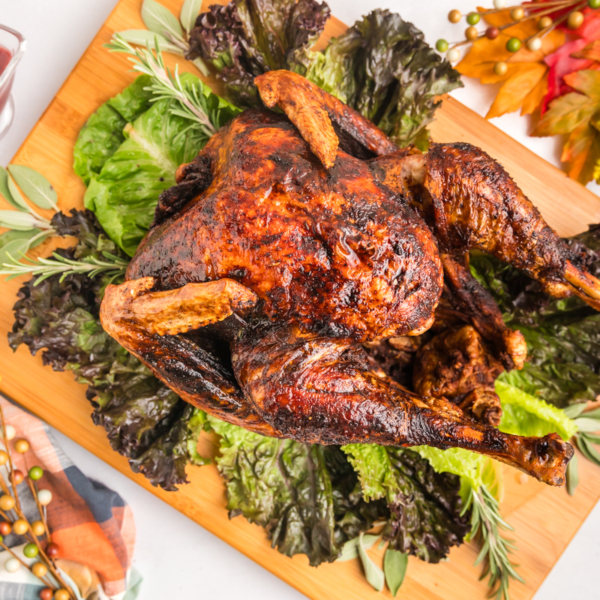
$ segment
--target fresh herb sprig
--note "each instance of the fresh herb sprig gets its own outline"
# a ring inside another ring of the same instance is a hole
[[[483,483],[478,490],[470,488],[462,514],[471,509],[471,528],[470,538],[480,537],[482,544],[480,552],[474,565],[487,561],[481,579],[489,575],[490,598],[494,596],[496,600],[510,600],[509,593],[509,583],[512,578],[524,583],[524,581],[516,571],[516,566],[512,562],[509,555],[516,548],[513,542],[501,536],[501,530],[513,531],[512,527],[500,516],[499,502]]]
[[[568,406],[564,411],[568,417],[573,419],[579,430],[573,438],[573,440],[584,457],[600,467],[600,453],[595,446],[600,443],[600,408],[591,411],[585,412],[586,402]],[[570,495],[573,495],[579,482],[578,469],[578,461],[576,455],[571,459],[567,469],[567,490]]]
[[[121,38],[130,43],[137,45],[146,46],[150,43],[156,43],[162,51],[186,57],[190,52],[190,35],[195,26],[196,20],[201,10],[202,0],[185,0],[180,12],[179,19],[165,7],[154,0],[144,0],[141,11],[141,17],[148,30],[128,30],[117,33]],[[205,77],[210,72],[203,60],[198,57],[191,61]]]
[[[164,60],[157,40],[154,44],[153,52],[149,43],[145,49],[135,48],[118,34],[115,34],[111,42],[105,46],[112,52],[122,52],[132,55],[129,59],[134,65],[134,70],[151,77],[153,81],[149,87],[153,93],[153,101],[168,99],[176,100],[180,104],[181,109],[173,108],[172,113],[199,123],[206,135],[210,137],[217,131],[218,113],[208,107],[202,84],[195,86],[187,86],[182,82],[176,66],[174,73],[169,69],[165,67]]]
[[[340,556],[336,561],[343,562],[359,558],[368,583],[377,591],[381,591],[385,582],[393,597],[395,597],[405,578],[408,562],[408,553],[397,551],[388,545],[384,555],[383,564],[383,570],[375,563],[366,551],[379,541],[379,549],[383,548],[386,542],[382,537],[383,530],[378,533],[362,533],[345,543]],[[380,529],[387,523],[383,522],[377,522],[373,524],[373,529]]]
[[[0,235],[0,264],[7,260],[9,255],[20,255],[40,244],[48,238],[56,233],[49,219],[39,214],[32,205],[42,209],[57,210],[57,196],[56,192],[48,180],[42,175],[31,168],[20,165],[10,165],[7,170],[0,166],[0,196],[16,210],[0,210],[0,226],[9,230]],[[25,194],[29,202],[22,195]]]
[[[34,285],[37,285],[49,277],[59,274],[61,283],[69,274],[86,274],[91,278],[95,277],[100,274],[106,274],[111,280],[124,274],[129,261],[107,252],[101,254],[107,260],[102,260],[97,257],[93,256],[77,260],[70,259],[54,252],[51,258],[40,258],[33,260],[25,256],[22,258],[27,262],[21,262],[17,259],[9,255],[9,262],[4,263],[0,271],[0,275],[9,275],[8,279],[27,274],[38,276]]]

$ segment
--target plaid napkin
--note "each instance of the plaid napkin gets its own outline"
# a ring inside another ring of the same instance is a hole
[[[130,569],[135,539],[135,528],[131,510],[119,495],[102,484],[87,478],[68,458],[57,445],[48,425],[0,396],[5,421],[16,429],[16,439],[23,438],[30,442],[30,450],[22,455],[12,452],[14,466],[26,474],[30,467],[36,465],[44,468],[44,475],[38,483],[38,489],[49,489],[54,499],[47,507],[47,519],[52,539],[61,548],[57,565],[78,587],[82,600],[108,599],[115,600],[130,600],[136,596],[141,580]],[[16,600],[39,599],[40,582],[24,568],[12,574],[3,569],[4,563],[9,557],[7,552],[0,552],[0,600]],[[18,488],[22,508],[29,521],[39,520],[39,512],[27,483],[23,482]],[[5,543],[22,557],[21,550],[24,538],[13,535],[5,537]],[[7,481],[6,470],[2,470]]]

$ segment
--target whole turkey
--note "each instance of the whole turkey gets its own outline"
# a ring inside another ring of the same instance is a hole
[[[552,485],[562,485],[573,448],[554,433],[538,439],[508,435],[477,421],[444,397],[420,397],[385,375],[361,344],[394,337],[420,335],[432,326],[446,277],[457,297],[471,285],[464,254],[475,247],[508,261],[538,279],[549,293],[562,296],[576,293],[595,307],[600,307],[600,282],[576,267],[576,259],[499,165],[478,149],[465,144],[434,145],[426,155],[413,148],[398,150],[385,135],[366,119],[300,76],[286,71],[270,71],[255,80],[266,108],[245,111],[216,134],[194,161],[178,169],[178,185],[161,195],[154,222],[128,268],[126,283],[108,287],[100,310],[103,327],[185,400],[222,419],[266,435],[324,444],[367,443],[408,446],[426,444],[441,448],[459,447],[494,456]],[[505,329],[501,318],[476,320],[478,311],[494,313],[484,294],[464,294],[475,316],[472,326],[498,347],[499,360],[511,368],[522,366],[527,353],[521,334]]]

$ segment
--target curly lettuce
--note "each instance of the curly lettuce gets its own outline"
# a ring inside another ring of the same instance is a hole
[[[525,337],[528,348],[528,361],[522,370],[503,375],[503,381],[560,408],[579,402],[596,399],[600,392],[600,316],[577,297],[558,299],[547,296],[538,284],[522,272],[490,256],[475,252],[471,256],[471,272],[492,294],[500,307],[505,321],[511,328],[519,329]],[[596,251],[600,246],[600,227],[591,225],[589,231],[565,240],[579,256],[583,266],[594,275],[600,273],[600,257]]]
[[[359,478],[363,495],[368,500],[384,499],[390,512],[382,535],[389,543],[392,550],[409,553],[427,562],[436,563],[445,558],[452,546],[460,545],[470,528],[467,518],[461,515],[463,506],[460,492],[461,486],[459,478],[449,473],[437,473],[427,461],[411,450],[374,445],[353,444],[342,447]]]
[[[234,0],[225,6],[212,5],[208,12],[200,14],[190,35],[190,48],[187,58],[192,59],[200,57],[214,68],[225,85],[226,97],[235,105],[245,108],[261,105],[254,78],[267,71],[281,69],[290,69],[290,57],[301,49],[310,48],[320,35],[330,14],[330,10],[326,3],[312,0]]]
[[[413,143],[425,150],[428,142],[427,126],[433,119],[435,111],[441,103],[440,96],[462,86],[460,75],[447,60],[440,57],[424,40],[423,33],[412,24],[405,21],[399,15],[388,10],[376,9],[357,22],[342,35],[331,40],[323,52],[312,51],[304,47],[294,53],[292,69],[301,74],[354,108],[388,134],[400,148]]]
[[[188,462],[204,463],[195,450],[199,428],[195,409],[183,401],[144,366],[139,360],[124,349],[103,330],[99,320],[99,308],[105,286],[109,281],[104,277],[90,278],[83,274],[71,274],[61,281],[59,276],[49,277],[35,286],[36,278],[25,283],[18,293],[19,299],[14,307],[15,321],[8,343],[15,350],[24,343],[34,355],[41,351],[43,362],[57,371],[71,370],[80,383],[88,386],[87,396],[94,406],[92,417],[95,423],[105,428],[112,448],[128,458],[133,470],[144,474],[155,485],[171,490],[186,482],[185,467]],[[70,217],[58,212],[51,222],[59,235],[76,236],[78,243],[74,247],[56,252],[71,259],[95,256],[102,259],[102,252],[120,255],[119,249],[105,235],[90,211],[72,211]]]

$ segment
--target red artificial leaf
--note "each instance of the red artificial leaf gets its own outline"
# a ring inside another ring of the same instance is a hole
[[[541,113],[544,114],[550,102],[556,98],[572,91],[565,81],[565,76],[571,73],[586,69],[593,69],[600,68],[600,65],[596,65],[594,60],[577,56],[572,56],[578,54],[593,41],[600,40],[600,11],[590,9],[585,11],[585,20],[581,27],[569,33],[579,37],[573,41],[566,43],[544,59],[549,68],[548,79],[548,90],[541,107]]]

